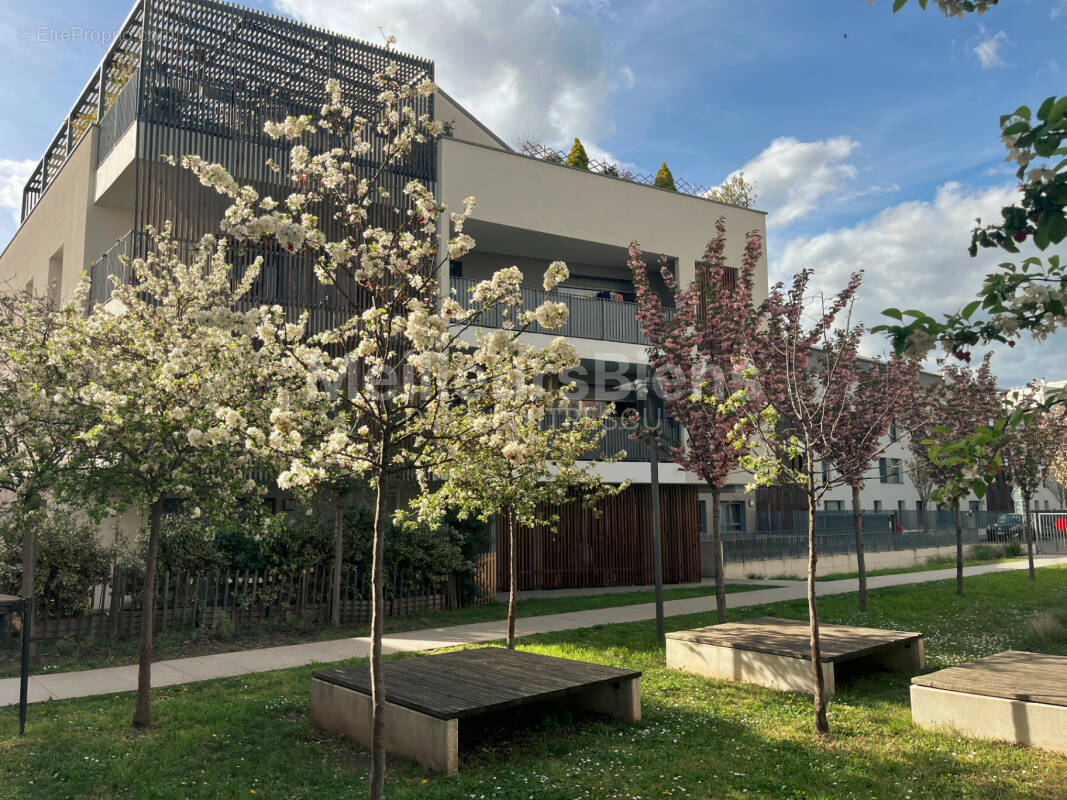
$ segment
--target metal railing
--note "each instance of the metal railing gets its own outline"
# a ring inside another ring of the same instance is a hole
[[[624,425],[622,421],[615,417],[607,417],[602,420],[604,429],[604,436],[595,449],[583,454],[582,460],[600,460],[616,456],[622,450],[626,454],[618,460],[625,462],[648,462],[651,455],[648,443],[632,438],[635,431],[632,426]],[[682,425],[672,420],[659,420],[661,439],[659,457],[662,462],[672,462],[671,447],[680,443],[682,436]],[[546,414],[545,426],[558,426],[568,415],[558,412]]]
[[[636,317],[638,307],[636,303],[591,297],[584,297],[555,292],[551,293],[533,288],[522,288],[522,300],[525,308],[535,308],[547,300],[564,303],[569,310],[568,320],[561,328],[550,330],[535,324],[529,330],[533,332],[577,338],[647,345],[647,340]],[[464,309],[477,308],[477,304],[471,300],[470,292],[480,281],[453,276],[450,281],[458,302]],[[478,320],[485,327],[501,327],[504,318],[500,309],[492,309],[482,313]],[[673,314],[673,309],[665,309],[669,319]]]

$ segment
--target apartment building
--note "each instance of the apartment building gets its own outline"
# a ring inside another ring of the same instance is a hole
[[[326,78],[337,77],[351,106],[368,105],[376,94],[368,78],[392,61],[404,79],[434,75],[432,62],[266,14],[211,0],[138,0],[58,130],[24,190],[20,228],[0,258],[0,282],[68,298],[85,270],[89,271],[92,301],[106,301],[112,275],[128,275],[122,259],[143,255],[148,244],[144,229],[170,221],[175,238],[191,244],[215,229],[225,207],[224,198],[201,186],[188,171],[168,165],[159,156],[193,154],[222,163],[239,181],[253,184],[262,195],[284,196],[288,148],[263,134],[263,123],[292,114],[317,113]],[[765,214],[595,171],[577,169],[518,153],[442,90],[418,108],[447,123],[449,134],[390,173],[397,185],[418,177],[454,208],[472,194],[479,203],[465,230],[477,240],[477,249],[453,264],[443,282],[459,294],[498,267],[517,265],[527,273],[529,303],[540,302],[540,274],[553,259],[568,261],[571,277],[561,289],[571,315],[563,332],[581,353],[588,389],[583,402],[594,407],[611,398],[621,410],[639,406],[631,383],[647,373],[646,343],[639,328],[627,260],[627,244],[639,240],[652,267],[664,255],[681,281],[688,282],[720,215],[727,219],[729,263],[740,264],[746,231],[765,233]],[[634,484],[596,518],[575,503],[566,508],[557,531],[532,531],[521,555],[524,588],[646,582],[651,578],[649,452],[609,421],[603,452],[627,451],[623,460],[599,466],[606,481]],[[699,579],[698,531],[706,515],[701,480],[666,460],[659,469],[666,579],[675,581]],[[307,308],[324,325],[339,300],[317,283],[308,257],[266,248],[264,267],[253,292],[253,302],[278,303],[297,314]],[[745,507],[744,476],[739,474],[724,498],[727,508]],[[767,292],[767,263],[761,259],[756,275],[757,298]],[[284,167],[281,176],[266,168],[268,158]],[[447,219],[439,232],[443,244],[450,235]],[[673,423],[665,420],[670,436],[683,435]]]

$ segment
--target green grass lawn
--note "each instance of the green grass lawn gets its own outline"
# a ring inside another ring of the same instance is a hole
[[[441,777],[405,761],[391,760],[387,795],[392,798],[650,798],[654,797],[879,798],[1061,798],[1067,795],[1067,759],[1037,750],[970,740],[911,727],[907,675],[879,673],[842,684],[830,707],[831,736],[823,741],[812,737],[810,697],[667,671],[650,622],[555,633],[522,640],[522,647],[538,652],[642,669],[643,720],[632,725],[597,717],[572,718],[565,713],[517,714],[465,744],[459,777]],[[0,709],[0,798],[52,800],[56,798],[346,798],[363,796],[367,759],[362,748],[316,730],[308,721],[310,667],[158,690],[153,696],[157,727],[145,734],[130,731],[131,694],[32,705],[27,737],[15,739],[16,710]],[[825,621],[918,630],[926,634],[928,668],[936,669],[1014,647],[1067,654],[1067,641],[1042,646],[1032,639],[1027,622],[1036,611],[1067,608],[1067,568],[1041,568],[1034,586],[1023,571],[967,578],[967,597],[957,598],[951,581],[873,591],[868,614],[857,614],[852,594],[820,600]],[[804,619],[804,603],[791,602],[735,611],[733,619],[769,614]],[[670,630],[711,623],[712,614],[667,618]]]
[[[868,570],[867,575],[871,577],[893,574],[910,573],[955,568],[955,560],[952,556],[942,558],[931,558],[927,563],[910,567],[891,568]],[[964,561],[964,567],[1003,563],[1020,560],[1017,556],[1012,558],[984,559],[972,559]],[[842,572],[817,576],[817,581],[825,581],[858,578],[858,572]]]
[[[281,626],[269,623],[241,630],[229,638],[219,638],[207,629],[171,629],[155,637],[153,650],[155,661],[200,655],[332,639],[369,635],[369,625],[347,626],[339,628]],[[34,668],[38,672],[57,673],[136,663],[138,652],[137,637],[129,637],[118,641],[102,637],[68,637],[66,640],[38,644]],[[541,597],[519,600],[518,611],[520,618],[654,602],[654,590],[643,590],[574,597]],[[445,611],[433,611],[386,618],[386,632],[399,632],[505,619],[508,610],[505,603],[493,603]],[[18,647],[13,645],[0,651],[0,677],[18,675],[20,667]],[[714,595],[714,586],[665,588],[665,601]],[[764,586],[727,583],[727,593],[769,588]]]

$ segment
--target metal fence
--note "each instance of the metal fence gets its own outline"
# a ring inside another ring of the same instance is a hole
[[[161,634],[172,628],[213,630],[224,624],[238,630],[267,620],[286,625],[314,626],[327,623],[332,616],[332,565],[323,564],[286,575],[267,570],[165,571],[158,574],[154,598],[154,629]],[[144,607],[143,576],[115,566],[106,582],[90,587],[75,614],[70,607],[60,608],[46,596],[39,597],[32,638],[42,641],[85,635],[119,638],[138,634]],[[385,588],[385,617],[470,606],[495,600],[496,572],[495,552],[478,555],[469,570],[433,577],[404,575],[403,571],[390,575]],[[371,610],[370,573],[361,566],[345,566],[342,572],[340,615],[342,625],[369,622]]]
[[[730,563],[806,558],[808,554],[808,538],[806,533],[790,531],[769,533],[723,534],[723,561]],[[955,528],[903,533],[865,531],[863,537],[865,553],[888,552],[924,548],[953,546],[955,542]],[[850,532],[820,532],[815,536],[818,555],[850,555],[856,552],[855,534]],[[964,545],[973,545],[987,540],[986,531],[973,528],[963,530]],[[702,536],[702,542],[710,542],[710,537]]]

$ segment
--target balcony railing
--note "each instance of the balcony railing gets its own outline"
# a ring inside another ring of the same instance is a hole
[[[522,288],[522,300],[525,308],[534,308],[549,300],[565,303],[569,311],[568,321],[562,328],[550,330],[535,324],[529,328],[531,332],[577,338],[647,345],[647,340],[636,317],[637,303],[549,292],[532,288]],[[478,281],[454,276],[450,279],[457,300],[464,309],[473,307],[469,292],[477,285]],[[487,327],[501,327],[503,314],[498,310],[490,310],[481,315],[478,322]],[[672,314],[673,310],[667,309],[668,316]]]
[[[632,427],[624,426],[619,418],[610,417],[603,419],[604,435],[597,447],[580,456],[582,460],[601,460],[612,457],[624,450],[626,454],[619,460],[625,462],[648,462],[651,455],[649,447],[646,443],[631,438],[634,432]],[[659,420],[661,437],[659,456],[662,462],[671,462],[670,448],[681,441],[682,428],[680,424],[671,420]],[[545,426],[559,426],[566,417],[563,413],[550,413],[545,418]]]

